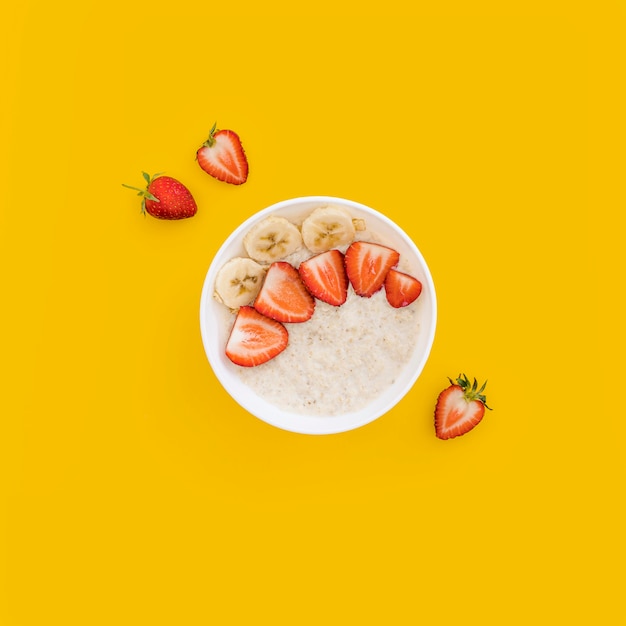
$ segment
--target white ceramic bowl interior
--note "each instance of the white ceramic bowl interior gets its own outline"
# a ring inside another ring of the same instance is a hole
[[[435,335],[437,308],[434,284],[426,262],[415,244],[400,227],[378,211],[353,201],[327,196],[310,196],[281,201],[258,212],[245,221],[230,235],[217,252],[208,270],[201,295],[200,324],[203,343],[210,364],[216,376],[225,389],[236,402],[254,416],[272,425],[285,430],[305,434],[332,434],[354,429],[371,422],[389,411],[408,393],[421,373],[429,356]],[[363,409],[336,416],[312,416],[285,411],[266,401],[242,382],[225,354],[225,346],[233,317],[226,307],[213,298],[216,273],[225,262],[236,256],[247,256],[243,244],[243,237],[254,225],[270,215],[282,216],[299,225],[314,208],[324,204],[343,206],[355,218],[365,218],[368,229],[373,232],[385,243],[398,251],[412,274],[422,282],[423,289],[419,298],[412,306],[419,306],[420,332],[411,359],[393,385]]]

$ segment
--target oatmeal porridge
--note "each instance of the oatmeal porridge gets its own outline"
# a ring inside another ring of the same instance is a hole
[[[289,335],[287,348],[275,358],[255,367],[241,367],[228,362],[227,367],[258,395],[282,410],[311,416],[333,416],[358,411],[389,388],[410,360],[418,340],[420,300],[405,308],[394,308],[388,303],[383,288],[368,298],[358,296],[349,285],[347,300],[342,306],[334,306],[316,299],[314,315],[307,322],[286,324]],[[313,254],[304,247],[284,259],[296,267]],[[355,240],[386,244],[375,234],[366,229],[355,234]],[[397,268],[408,271],[402,259]],[[232,327],[234,315],[226,324]],[[340,250],[345,253],[346,245]]]
[[[332,416],[359,410],[391,385],[410,359],[416,344],[419,331],[418,305],[394,310],[387,302],[383,291],[379,291],[370,298],[362,298],[349,289],[347,302],[338,308],[318,300],[313,317],[306,323],[288,325],[289,341],[287,348],[279,356],[264,364],[251,368],[241,368],[232,364],[241,380],[263,398],[280,408],[297,413]]]

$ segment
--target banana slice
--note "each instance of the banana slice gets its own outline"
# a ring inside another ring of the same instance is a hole
[[[244,238],[243,243],[248,255],[253,259],[262,263],[270,263],[284,258],[299,249],[302,245],[302,237],[298,228],[285,218],[276,216],[269,216],[251,229]]]
[[[235,257],[224,264],[217,273],[215,283],[215,298],[230,308],[235,309],[250,304],[256,297],[262,285],[266,269],[251,259],[242,257]]]
[[[318,253],[334,248],[351,243],[355,236],[355,229],[363,230],[365,224],[361,224],[362,220],[353,220],[350,214],[342,208],[333,206],[323,206],[315,209],[304,221],[301,228],[304,244],[311,252]]]

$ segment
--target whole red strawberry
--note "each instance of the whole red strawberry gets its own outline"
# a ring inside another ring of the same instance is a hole
[[[176,220],[188,218],[194,216],[197,211],[197,205],[190,191],[180,182],[172,177],[156,174],[152,177],[143,171],[142,173],[147,185],[146,189],[141,189],[124,184],[123,186],[138,191],[137,195],[142,196],[142,213],[147,213],[156,218],[168,220]]]
[[[486,385],[486,381],[479,389],[476,379],[471,383],[465,374],[460,375],[455,381],[449,378],[451,385],[441,392],[437,400],[435,411],[435,424],[436,436],[441,439],[450,439],[465,434],[474,428],[482,419],[486,409],[492,410],[487,405],[483,392]]]
[[[218,180],[235,185],[240,185],[247,181],[248,173],[248,161],[239,137],[236,133],[230,130],[217,130],[215,123],[209,133],[209,137],[197,151],[196,155],[198,163],[203,170]]]

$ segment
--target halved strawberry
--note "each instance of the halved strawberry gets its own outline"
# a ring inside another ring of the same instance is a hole
[[[344,264],[344,256],[340,250],[332,249],[307,259],[299,265],[299,273],[304,283],[313,296],[329,304],[336,306],[342,305],[347,300],[348,280]]]
[[[392,268],[390,269],[384,282],[386,297],[390,305],[395,308],[401,308],[407,306],[416,300],[422,292],[422,283],[412,276]]]
[[[208,138],[198,150],[196,155],[200,167],[206,172],[218,180],[236,185],[242,184],[247,180],[248,172],[248,161],[238,135],[230,130],[216,130],[216,124],[214,124]]]
[[[356,293],[364,297],[370,297],[382,287],[388,272],[391,268],[396,266],[399,260],[399,253],[391,248],[370,242],[358,241],[351,244],[345,253],[345,264],[347,275]]]
[[[305,286],[297,270],[290,264],[284,261],[278,261],[270,265],[266,274],[263,285],[254,303],[254,307],[258,312],[279,322],[298,323],[307,321],[312,317],[315,306],[314,299]]]
[[[225,352],[228,358],[235,364],[246,367],[257,366],[270,360],[279,354],[288,346],[288,332],[282,324],[266,317],[256,311],[252,306],[241,306],[239,310],[227,342]]]
[[[486,408],[491,410],[486,403],[486,399],[483,393],[486,382],[479,389],[475,377],[472,385],[466,375],[462,374],[454,381],[449,378],[451,385],[439,394],[435,410],[435,424],[436,436],[441,439],[450,439],[465,434],[476,426],[482,419]]]

